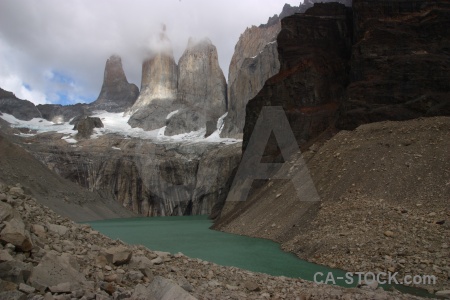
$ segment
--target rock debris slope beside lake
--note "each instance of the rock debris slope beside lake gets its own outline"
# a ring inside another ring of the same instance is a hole
[[[282,248],[306,260],[351,271],[394,271],[403,274],[436,275],[437,285],[423,287],[433,290],[449,289],[450,225],[450,208],[449,204],[450,186],[450,138],[450,117],[437,117],[400,122],[383,122],[364,125],[352,132],[342,131],[322,146],[314,145],[303,154],[321,201],[317,202],[304,202],[289,181],[272,181],[255,190],[248,200],[234,207],[228,202],[215,228],[228,232],[272,239],[282,244]],[[299,159],[294,165],[298,168],[302,165]]]
[[[250,272],[232,267],[225,267],[201,260],[187,257],[180,253],[176,254],[152,251],[142,246],[133,246],[127,245],[118,240],[111,240],[85,224],[77,224],[56,214],[46,207],[38,203],[18,186],[0,185],[0,299],[7,299],[140,299],[244,299],[369,299],[421,299],[417,297],[367,288],[357,289],[347,289],[333,286],[319,285],[299,279],[291,279]]]
[[[127,79],[123,70],[121,58],[116,55],[112,55],[107,61],[105,67],[103,84],[97,100],[90,104],[91,109],[96,110],[105,110],[111,112],[122,112],[131,107],[136,100],[139,94],[139,90],[136,85],[128,83]]]
[[[217,49],[208,38],[197,41],[190,37],[186,50],[180,58],[178,65],[178,102],[180,106],[177,113],[170,117],[167,122],[166,135],[174,135],[192,131],[196,131],[206,126],[207,122],[217,123],[218,118],[226,112],[227,100],[227,86],[225,78],[219,65]]]

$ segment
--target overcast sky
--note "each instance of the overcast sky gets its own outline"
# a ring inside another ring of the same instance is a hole
[[[161,29],[161,24],[167,24],[167,34],[173,43],[175,60],[179,59],[186,46],[189,36],[197,38],[209,37],[218,49],[219,61],[226,78],[231,57],[240,34],[249,26],[265,23],[270,16],[280,13],[285,2],[297,6],[301,0],[159,0],[64,0],[0,0],[0,87],[13,92],[20,98],[29,100],[35,103],[54,103],[71,104],[79,102],[90,102],[96,99],[101,87],[106,59],[112,54],[120,54],[128,81],[140,86],[142,61]]]

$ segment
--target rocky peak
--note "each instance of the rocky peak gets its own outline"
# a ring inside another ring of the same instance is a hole
[[[226,112],[227,94],[227,86],[225,78],[219,65],[217,49],[208,38],[197,40],[190,38],[187,47],[179,61],[178,68],[178,101],[183,106],[181,111],[169,119],[166,130],[166,134],[170,135],[193,131],[206,127],[206,123],[209,121],[217,122],[217,119]]]
[[[121,59],[120,57],[116,55],[112,55],[106,62],[105,70],[104,75],[104,85],[110,85],[114,83],[119,83],[125,81],[127,81],[125,74],[123,70]]]
[[[99,109],[114,112],[121,112],[133,105],[139,93],[139,90],[137,86],[128,82],[123,70],[121,58],[116,55],[112,55],[106,62],[104,74],[104,78],[101,91],[96,101],[94,101],[91,105],[93,109]]]
[[[197,41],[190,37],[187,47],[179,61],[179,72],[178,93],[180,98],[189,104],[194,106],[201,107],[207,106],[216,112],[217,118],[226,111],[226,81],[223,73],[219,65],[217,49],[207,37]]]
[[[132,109],[133,112],[140,108],[145,107],[151,103],[155,99],[176,99],[177,83],[177,66],[174,59],[172,46],[170,41],[165,32],[161,32],[159,36],[159,41],[154,47],[149,56],[143,63],[142,68],[141,92],[138,99]]]
[[[133,127],[139,127],[145,130],[152,130],[160,128],[165,125],[166,117],[171,111],[176,110],[173,106],[177,96],[178,74],[178,68],[173,56],[173,52],[171,42],[165,33],[165,29],[160,33],[158,41],[153,45],[153,49],[148,58],[143,62],[142,69],[142,73],[141,90],[138,98],[135,103],[127,113],[132,115],[128,123]]]

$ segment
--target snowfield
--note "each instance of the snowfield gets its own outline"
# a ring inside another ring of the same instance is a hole
[[[123,113],[112,113],[104,111],[95,111],[91,117],[96,117],[100,118],[104,126],[103,128],[94,128],[94,134],[90,137],[94,139],[104,135],[113,134],[121,135],[126,138],[134,138],[150,140],[161,143],[163,142],[210,143],[219,143],[232,144],[242,141],[240,140],[220,137],[220,133],[223,128],[223,123],[227,113],[218,119],[217,126],[217,130],[205,139],[206,128],[188,133],[171,136],[164,135],[165,127],[151,131],[145,131],[140,128],[132,128],[128,123],[130,116]],[[29,121],[20,120],[9,114],[1,114],[0,118],[11,124],[11,127],[18,128],[27,128],[36,132],[36,134],[22,133],[18,135],[25,137],[47,132],[55,132],[65,134],[62,138],[67,142],[73,144],[77,143],[76,136],[77,132],[69,122],[61,123],[54,123],[41,118],[35,118]],[[167,119],[168,119],[179,111],[168,114]]]

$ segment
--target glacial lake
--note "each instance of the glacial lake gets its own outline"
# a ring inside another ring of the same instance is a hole
[[[181,216],[177,217],[162,217],[117,219],[88,222],[92,228],[113,239],[119,239],[129,244],[141,244],[152,250],[171,252],[172,254],[180,252],[192,258],[197,258],[225,266],[232,266],[256,272],[266,273],[272,275],[303,279],[313,281],[315,272],[321,272],[325,275],[321,279],[325,280],[326,274],[331,271],[335,279],[339,277],[345,277],[345,271],[330,268],[305,261],[298,258],[294,255],[281,250],[279,244],[269,240],[236,235],[208,229],[213,223],[205,216]],[[395,286],[395,288],[404,292],[422,296],[431,296],[424,290],[402,286]],[[336,280],[338,285],[347,286],[343,280]],[[350,286],[356,286],[356,279],[354,284]]]

